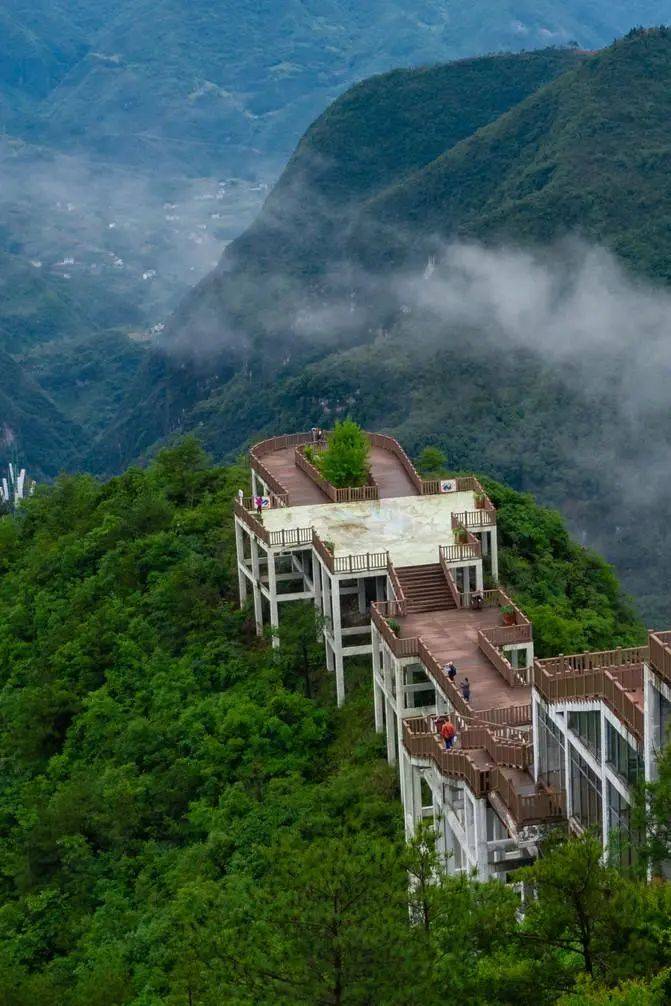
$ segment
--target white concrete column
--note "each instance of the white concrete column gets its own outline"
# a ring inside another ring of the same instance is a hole
[[[486,531],[482,531],[480,537],[481,544],[482,548],[482,555],[485,556],[489,554],[489,533]]]
[[[538,783],[539,771],[539,733],[538,698],[536,690],[533,688],[531,705],[532,713],[532,732],[533,754],[533,773],[534,781]]]
[[[484,589],[483,564],[481,560],[475,564],[475,568],[476,590],[482,591]]]
[[[491,573],[494,580],[498,581],[499,576],[498,561],[498,534],[496,526],[493,526],[491,530]]]
[[[244,563],[244,532],[241,523],[236,518],[235,525],[236,551],[240,606],[244,607],[247,596],[247,577],[243,571]]]
[[[263,629],[263,622],[262,599],[260,588],[260,569],[258,543],[255,537],[250,535],[252,571],[254,580],[253,589],[254,604],[256,627],[257,635],[261,636]]]
[[[374,697],[374,705],[375,729],[377,733],[381,733],[384,729],[384,711],[383,713],[384,697],[381,688],[377,680],[374,679],[373,685]]]
[[[255,498],[259,493],[259,488],[257,480],[257,476],[255,471],[252,467],[251,474],[252,490],[252,494]]]
[[[365,614],[366,610],[366,582],[364,577],[358,579],[357,583],[358,603],[358,609],[360,614]]]
[[[277,581],[275,559],[275,555],[270,548],[267,553],[268,571],[268,587],[270,598],[270,621],[272,633],[272,644],[273,648],[279,648],[280,644],[280,639],[277,631],[279,627],[279,616],[277,594]]]
[[[342,632],[340,602],[340,587],[338,579],[334,577],[331,583],[332,594],[331,599],[333,614],[333,638],[335,665],[337,702],[338,706],[342,706],[345,700],[344,661],[342,650]]]
[[[396,739],[396,732],[395,713],[391,703],[388,698],[385,703],[386,736],[387,746],[387,759],[389,764],[393,765],[397,762]]]
[[[475,858],[477,865],[478,879],[484,882],[489,879],[490,872],[488,860],[487,837],[487,801],[483,798],[475,799],[475,811],[474,815],[475,827]]]
[[[317,611],[321,616],[323,613],[322,584],[322,577],[321,564],[316,555],[313,551],[313,574],[314,596],[314,604]]]

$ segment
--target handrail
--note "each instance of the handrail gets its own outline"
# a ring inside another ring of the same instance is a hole
[[[553,819],[560,819],[565,817],[565,794],[561,791],[546,790],[527,795],[522,795],[516,791],[511,780],[507,778],[500,768],[496,767],[491,770],[490,777],[490,784],[491,790],[497,793],[509,809],[518,825],[525,825]]]
[[[601,668],[612,668],[641,663],[648,659],[649,652],[647,646],[638,646],[601,651],[585,652],[542,659],[538,661],[541,667],[550,674],[559,673],[565,671],[576,671],[591,670]]]
[[[463,595],[459,591],[451,571],[443,555],[439,551],[439,562],[449,590],[457,608],[462,608]]]
[[[403,742],[410,754],[416,757],[432,759],[442,774],[464,779],[476,797],[483,797],[488,789],[489,771],[474,764],[467,751],[457,750],[446,751],[435,734],[413,731],[413,724],[417,725],[418,721],[409,719],[403,719]]]
[[[487,637],[484,631],[479,630],[477,635],[479,648],[485,655],[490,662],[501,675],[510,687],[527,684],[524,679],[512,666],[510,662],[492,643]]]
[[[439,546],[439,555],[443,557],[446,562],[458,562],[470,559],[476,559],[481,557],[481,546],[479,542],[475,546],[471,543],[446,546],[446,545]]]
[[[236,497],[233,502],[233,507],[235,515],[247,526],[250,531],[267,544],[270,544],[268,531],[256,515],[248,511],[240,502]]]
[[[407,614],[407,600],[400,580],[394,565],[389,558],[387,565],[387,574],[393,590],[396,600],[403,609],[401,614]]]
[[[652,668],[667,684],[671,685],[671,641],[671,632],[649,632],[649,661]]]
[[[644,713],[632,698],[630,691],[642,689],[643,681],[643,663],[629,666],[636,679],[630,675],[628,680],[620,681],[616,676],[620,668],[613,665],[589,668],[584,670],[567,668],[562,671],[553,671],[546,666],[553,662],[535,660],[533,670],[533,684],[542,697],[548,702],[596,700],[603,700],[639,740],[643,741],[644,731]]]
[[[457,528],[457,526],[462,525],[467,528],[474,528],[479,529],[483,527],[488,527],[496,525],[497,521],[496,509],[488,509],[486,506],[472,511],[465,511],[452,514],[451,521],[453,530]]]
[[[352,573],[386,569],[389,559],[388,552],[372,553],[366,553],[336,557],[331,552],[313,527],[311,530],[311,540],[313,547],[332,574],[343,573]]]
[[[294,454],[295,464],[324,492],[326,496],[334,502],[342,503],[375,500],[379,499],[379,489],[369,473],[369,485],[357,487],[338,488],[327,480],[315,465],[311,463],[304,453],[305,445],[300,445],[295,448]]]

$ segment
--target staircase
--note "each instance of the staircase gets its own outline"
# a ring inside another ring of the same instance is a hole
[[[436,563],[427,565],[396,567],[396,572],[405,596],[408,613],[419,613],[456,608],[456,604],[450,591],[440,564]]]

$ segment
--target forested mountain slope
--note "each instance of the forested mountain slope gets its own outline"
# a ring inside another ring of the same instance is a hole
[[[280,653],[255,636],[253,617],[237,610],[231,498],[250,476],[244,468],[211,468],[194,442],[160,454],[148,471],[133,469],[103,485],[86,476],[62,479],[27,502],[18,518],[0,517],[0,809],[3,837],[0,847],[0,976],[7,1006],[221,1006],[259,1003],[403,1006],[413,1002],[436,1006],[455,996],[487,1006],[590,1006],[604,1000],[563,998],[584,978],[584,961],[560,948],[574,933],[572,920],[544,893],[522,923],[511,886],[473,883],[461,876],[434,885],[430,835],[405,849],[395,773],[387,766],[380,738],[374,735],[369,661],[348,668],[348,703],[337,711],[332,678],[325,672],[311,605],[282,612]],[[539,647],[625,645],[642,635],[611,572],[600,559],[571,542],[559,517],[503,486],[487,485],[500,511],[502,573],[508,587],[533,610]],[[546,859],[558,869],[589,863],[591,918],[599,933],[598,995],[620,981],[634,981],[627,1000],[662,1006],[669,947],[659,935],[668,924],[668,886],[640,884],[602,865],[600,843],[588,841]],[[430,909],[426,925],[408,925],[408,868],[433,878],[419,888]]]
[[[654,502],[667,491],[662,459],[670,439],[667,401],[659,382],[667,345],[665,295],[652,287],[644,289],[589,246],[555,246],[568,233],[604,247],[640,275],[664,282],[671,262],[669,183],[666,161],[671,88],[671,38],[663,29],[632,34],[599,54],[553,51],[460,62],[447,68],[394,73],[364,83],[339,100],[307,133],[256,223],[227,251],[220,268],[189,295],[170,325],[164,355],[154,354],[110,431],[93,445],[86,462],[106,471],[147,449],[171,430],[198,427],[212,448],[233,452],[248,435],[328,422],[349,410],[368,427],[394,430],[414,449],[429,438],[440,443],[457,467],[482,467],[563,507],[577,531],[608,554],[651,618],[664,622],[670,612],[671,581],[663,559],[668,537]],[[494,257],[454,245],[454,238],[483,242]],[[637,332],[640,326],[651,349],[646,356]]]
[[[82,0],[75,4],[9,0],[3,5],[4,47],[0,85],[30,103],[25,117],[14,115],[15,132],[26,130],[71,152],[74,147],[141,166],[154,158],[201,175],[211,170],[252,172],[271,163],[280,166],[305,127],[330,101],[356,81],[399,65],[433,63],[486,52],[567,44],[574,39],[585,48],[599,47],[639,22],[648,25],[664,21],[665,4],[659,0],[587,4],[586,0],[514,0],[503,5],[482,0],[466,5],[449,0],[374,0],[364,5],[352,0],[283,0],[282,4],[200,0],[185,5],[166,0],[123,0],[112,7],[97,0]]]

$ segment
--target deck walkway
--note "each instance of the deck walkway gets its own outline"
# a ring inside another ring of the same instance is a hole
[[[389,451],[378,447],[372,447],[369,456],[372,474],[375,481],[378,485],[381,499],[418,495],[418,491],[397,457]]]
[[[281,448],[263,457],[263,463],[281,484],[285,486],[288,493],[290,506],[311,505],[331,502],[328,497],[309,477],[304,471],[295,465],[295,447]],[[370,453],[370,463],[373,476],[379,488],[381,499],[395,498],[420,495],[397,457],[391,452],[378,447],[372,447]]]
[[[468,677],[471,687],[470,704],[474,710],[479,710],[527,704],[531,701],[531,690],[529,686],[509,686],[479,648],[477,637],[478,630],[500,624],[500,614],[498,608],[485,609],[481,611],[459,608],[420,613],[413,613],[398,618],[401,637],[421,636],[435,657],[442,663],[452,660],[457,668],[456,685],[460,684],[464,677]]]
[[[289,506],[322,504],[331,502],[328,497],[309,477],[303,470],[297,467],[294,460],[295,448],[291,447],[274,451],[263,458],[263,463],[274,476],[286,489],[289,495]]]

